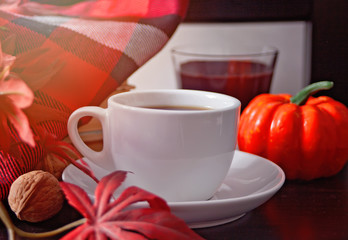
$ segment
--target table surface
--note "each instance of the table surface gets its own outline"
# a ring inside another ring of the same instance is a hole
[[[248,213],[238,220],[222,225],[208,228],[196,229],[197,233],[208,240],[212,239],[232,239],[236,240],[245,239],[271,240],[276,239],[319,240],[324,239],[333,240],[348,239],[348,165],[346,165],[341,172],[332,177],[314,180],[306,182],[302,181],[286,181],[280,191],[264,204]],[[36,232],[51,230],[80,218],[80,215],[66,203],[61,212],[51,219],[44,222],[35,224],[23,222],[16,219],[14,215],[11,216],[16,225],[22,229],[29,231]],[[0,222],[0,239],[7,239],[7,233],[4,225]],[[58,239],[58,237],[49,239]]]

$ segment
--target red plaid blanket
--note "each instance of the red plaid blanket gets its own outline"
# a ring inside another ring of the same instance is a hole
[[[66,126],[68,117],[72,111],[82,106],[91,105],[98,105],[135,71],[158,52],[167,42],[184,16],[188,5],[188,0],[40,0],[0,0],[0,39],[3,52],[13,55],[22,61],[21,77],[35,93],[35,104],[44,106],[54,110],[59,116],[41,124],[49,131],[61,139],[67,135]],[[0,150],[0,199],[6,198],[10,185],[18,176],[32,169],[42,157],[42,148],[38,145],[34,149],[27,146],[21,147],[19,153],[15,156],[4,157],[4,153]],[[45,76],[38,81],[35,77],[35,73],[43,71]]]

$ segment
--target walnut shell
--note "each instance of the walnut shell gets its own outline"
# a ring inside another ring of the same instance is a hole
[[[42,170],[48,172],[52,174],[59,180],[61,179],[62,174],[64,170],[69,164],[69,162],[65,161],[59,159],[53,155],[47,155],[44,159],[39,162],[35,167],[35,170]]]
[[[22,175],[15,180],[11,186],[8,198],[9,206],[19,219],[31,222],[39,222],[50,218],[59,212],[62,207],[64,200],[64,196],[58,181],[52,174],[41,170],[35,170]]]

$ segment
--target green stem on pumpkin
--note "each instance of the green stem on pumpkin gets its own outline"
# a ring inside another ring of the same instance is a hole
[[[333,86],[333,82],[329,81],[321,81],[319,82],[313,83],[309,85],[301,90],[294,96],[290,99],[291,103],[298,104],[296,105],[301,105],[305,104],[305,103],[309,97],[310,96],[319,91],[323,90],[327,90],[332,88]]]
[[[45,238],[56,235],[74,227],[76,227],[86,222],[85,218],[80,219],[76,221],[51,231],[46,232],[36,233],[26,232],[16,227],[12,222],[10,217],[7,212],[7,211],[2,202],[0,202],[0,218],[7,228],[9,240],[14,240],[15,238],[15,234],[16,234],[22,237],[33,238]]]

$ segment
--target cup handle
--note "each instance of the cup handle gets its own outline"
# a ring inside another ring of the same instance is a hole
[[[107,119],[106,115],[108,110],[98,107],[87,106],[89,107],[82,107],[73,112],[70,116],[68,122],[68,127],[67,125],[68,132],[70,139],[79,152],[85,157],[92,161],[102,168],[108,167],[107,155],[107,149],[109,149],[107,146],[108,142],[106,134],[108,132]],[[82,139],[78,131],[78,121],[83,117],[93,117],[99,120],[102,126],[103,138],[103,149],[100,151],[95,151],[88,147]]]

